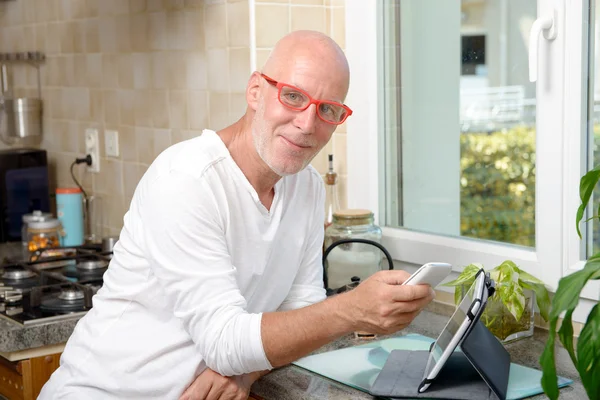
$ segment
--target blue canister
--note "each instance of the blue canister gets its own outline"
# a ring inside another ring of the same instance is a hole
[[[56,188],[56,194],[57,216],[62,225],[65,235],[61,237],[61,246],[78,246],[84,244],[84,231],[83,208],[83,200],[81,188]]]

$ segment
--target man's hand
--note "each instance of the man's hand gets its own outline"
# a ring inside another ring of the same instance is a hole
[[[182,395],[179,400],[244,400],[248,399],[251,385],[264,374],[257,372],[239,376],[225,377],[215,372],[207,367],[192,383],[185,391]]]
[[[406,272],[399,270],[392,271],[381,271],[371,276],[351,291],[344,295],[349,317],[355,324],[357,330],[381,334],[390,334],[407,327],[421,311],[434,297],[434,291],[428,285],[400,286],[411,275]]]

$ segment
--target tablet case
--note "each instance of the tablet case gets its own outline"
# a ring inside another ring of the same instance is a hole
[[[370,390],[372,395],[390,398],[420,398],[462,400],[506,400],[510,367],[510,356],[504,347],[486,327],[482,322],[478,321],[464,339],[459,349],[455,350],[429,388],[423,393],[418,393],[418,388],[422,380],[429,355],[429,351],[415,351],[395,350],[391,352],[384,366]]]

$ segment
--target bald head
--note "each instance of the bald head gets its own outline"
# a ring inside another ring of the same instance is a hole
[[[321,78],[326,77],[339,83],[344,89],[344,97],[348,90],[349,80],[349,66],[345,54],[335,41],[325,34],[314,31],[295,31],[281,38],[274,47],[263,68],[263,73],[277,77],[288,76],[297,71],[304,73],[319,72]]]

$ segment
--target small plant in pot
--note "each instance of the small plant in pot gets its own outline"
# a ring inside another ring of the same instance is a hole
[[[503,342],[508,342],[525,337],[531,336],[533,332],[534,302],[536,302],[543,319],[547,321],[550,305],[549,294],[543,282],[530,274],[520,269],[514,262],[508,260],[489,271],[491,277],[496,283],[496,293],[489,300],[485,310],[480,319],[492,333]],[[467,290],[473,282],[477,271],[484,267],[480,264],[471,264],[466,266],[458,278],[443,285],[455,287],[455,303],[459,304]]]

